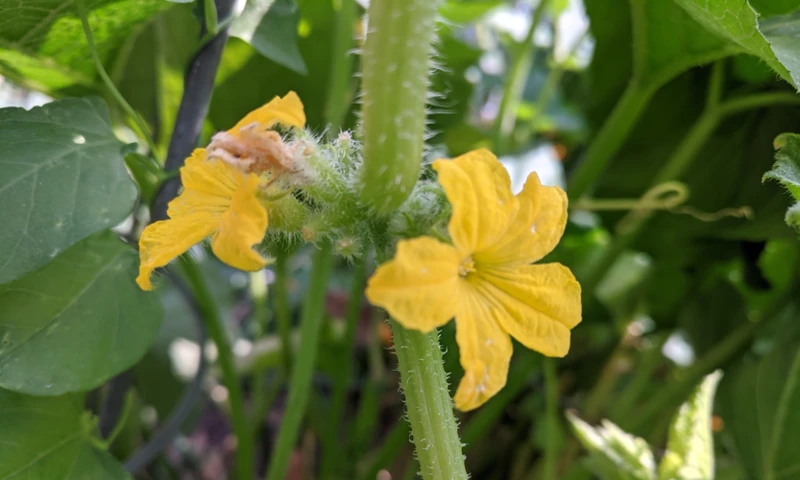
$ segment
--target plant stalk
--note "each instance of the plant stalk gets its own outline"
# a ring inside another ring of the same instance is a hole
[[[290,457],[296,443],[311,391],[312,375],[317,353],[320,334],[324,312],[325,297],[327,289],[327,283],[332,267],[333,260],[331,246],[327,244],[316,252],[314,256],[310,282],[302,312],[301,338],[298,357],[292,370],[286,409],[266,478],[268,480],[283,480],[288,469]]]
[[[195,261],[188,255],[180,256],[182,265],[199,307],[207,330],[217,349],[219,365],[222,373],[222,380],[228,391],[231,421],[234,434],[237,439],[236,462],[236,478],[243,480],[249,480],[255,478],[252,436],[246,418],[242,391],[236,369],[232,350],[221,318],[214,302],[212,294],[205,281]]]
[[[407,409],[407,418],[410,424],[422,475],[425,480],[464,480],[468,478],[465,467],[461,441],[458,436],[457,427],[453,411],[453,404],[448,390],[447,375],[444,371],[437,330],[426,333],[407,329],[392,319],[391,322],[395,352],[398,358],[398,366]]]
[[[534,35],[551,0],[541,0],[534,13],[529,28],[523,41],[517,45],[517,51],[513,58],[505,83],[503,93],[494,126],[494,143],[498,154],[504,154],[509,136],[513,131],[518,107],[522,97],[532,64],[535,47],[533,41]]]
[[[569,180],[567,192],[570,199],[577,200],[589,191],[596,180],[606,167],[614,154],[618,151],[647,105],[655,90],[651,87],[643,87],[637,82],[631,82],[589,147],[581,162],[572,174]]]

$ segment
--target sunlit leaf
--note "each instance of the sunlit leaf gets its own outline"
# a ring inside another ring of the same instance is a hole
[[[589,463],[591,470],[604,480],[654,480],[656,476],[656,469],[653,454],[647,442],[643,439],[626,433],[610,421],[604,420],[599,427],[593,427],[568,411],[567,417],[576,435],[585,448],[590,452]]]
[[[692,395],[680,408],[671,423],[666,451],[659,466],[659,480],[681,480],[710,479],[714,478],[714,452],[711,428],[711,417],[715,392],[722,375],[721,371],[717,371],[705,377]]]
[[[73,0],[0,0],[0,73],[20,83],[52,93],[76,86],[88,86],[95,83],[96,69],[90,55],[79,16]],[[88,17],[101,60],[108,65],[120,59],[119,55],[128,37],[139,26],[158,12],[170,6],[169,2],[161,0],[99,0],[86,2],[89,12]]]
[[[70,247],[44,268],[0,287],[0,310],[3,314],[0,324],[0,386],[15,391],[38,395],[55,395],[92,389],[132,365],[142,356],[158,334],[163,314],[158,296],[141,291],[134,282],[138,265],[138,257],[131,247],[121,242],[111,232],[101,232]]]
[[[726,38],[742,47],[748,53],[758,56],[783,78],[796,86],[800,85],[800,60],[793,54],[800,45],[800,41],[787,34],[787,30],[792,32],[791,18],[774,20],[761,20],[758,13],[747,0],[675,0],[699,22],[722,37]]]
[[[69,246],[95,232],[120,223],[132,210],[136,197],[136,188],[126,170],[123,156],[126,146],[113,135],[105,103],[96,98],[62,100],[26,111],[19,108],[0,109],[0,166],[3,172],[0,176],[0,209],[3,213],[3,227],[0,231],[0,285],[44,265]]]
[[[0,389],[0,466],[0,479],[100,479],[115,480],[130,479],[129,475],[107,451],[97,449],[91,442],[92,424],[89,417],[83,411],[83,397],[78,395],[68,395],[56,397],[32,397]]]

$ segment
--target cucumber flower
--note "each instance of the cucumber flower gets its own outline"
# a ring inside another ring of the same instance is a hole
[[[140,266],[137,284],[144,290],[152,290],[151,274],[204,239],[210,236],[213,253],[223,262],[240,270],[255,271],[266,265],[266,259],[252,247],[263,240],[268,224],[267,212],[262,195],[268,187],[284,173],[291,173],[294,154],[292,146],[285,144],[280,135],[272,129],[277,125],[302,128],[306,122],[302,103],[294,92],[289,92],[284,98],[276,97],[265,105],[249,113],[230,130],[216,134],[207,149],[200,148],[195,150],[180,171],[184,191],[167,206],[169,219],[152,223],[143,230],[139,243]]]
[[[507,171],[491,152],[479,149],[452,160],[437,160],[432,164],[453,210],[448,227],[452,245],[427,236],[399,241],[394,258],[378,267],[368,283],[366,294],[371,303],[383,308],[404,327],[427,332],[446,323],[454,316],[461,363],[465,372],[454,397],[456,408],[465,411],[477,408],[504,387],[512,354],[512,336],[526,347],[553,357],[565,357],[570,347],[570,330],[581,321],[580,286],[568,268],[556,263],[532,265],[553,250],[563,234],[567,219],[567,196],[561,188],[542,186],[536,173],[529,175],[521,193],[513,196]]]

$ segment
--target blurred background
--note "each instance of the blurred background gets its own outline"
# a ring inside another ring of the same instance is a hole
[[[537,171],[545,184],[569,187],[572,215],[560,247],[545,260],[567,264],[583,284],[584,321],[573,331],[572,349],[546,381],[540,356],[517,345],[506,388],[484,407],[459,417],[468,470],[474,479],[541,479],[545,449],[558,451],[558,478],[589,479],[597,475],[562,414],[569,409],[591,424],[605,418],[650,442],[657,458],[664,449],[670,417],[705,375],[721,367],[725,374],[716,397],[713,424],[718,479],[800,478],[800,471],[770,463],[779,444],[797,446],[799,430],[775,425],[778,407],[800,410],[800,399],[792,395],[797,350],[798,235],[783,222],[789,199],[778,184],[760,182],[774,160],[773,139],[782,132],[800,132],[800,114],[793,87],[745,47],[696,22],[680,5],[693,2],[622,0],[446,0],[441,7],[430,107],[427,161],[487,146],[503,159],[517,191],[530,171]],[[349,261],[339,260],[327,294],[325,323],[301,439],[293,455],[290,479],[413,479],[417,471],[406,425],[386,316],[363,301],[348,315],[348,299],[363,279]],[[251,0],[241,8],[222,58],[202,143],[272,97],[295,89],[305,104],[309,129],[325,133],[334,28],[340,6],[339,0]],[[154,0],[89,0],[91,25],[102,61],[116,85],[151,128],[157,148],[166,151],[183,89],[185,68],[197,49],[200,31],[195,4]],[[233,271],[200,246],[193,248],[222,310],[255,419],[260,473],[269,455],[285,408],[287,360],[304,352],[282,349],[275,314],[275,268],[252,274]],[[31,9],[19,23],[0,29],[0,106],[33,107],[64,96],[99,95],[107,100],[120,138],[136,142],[137,128],[116,105],[96,74],[78,19],[68,8],[52,14]],[[201,348],[213,359],[214,349],[199,343],[194,318],[176,288],[166,281],[159,290],[166,313],[159,339],[134,370],[135,403],[124,429],[111,450],[123,459],[149,439],[157,425],[168,417],[198,369]],[[224,479],[235,447],[225,415],[227,395],[212,366],[182,432],[138,478]],[[352,76],[342,128],[357,130],[359,50],[367,23],[363,1],[353,19]],[[287,304],[294,330],[309,272],[311,248],[298,251],[283,266],[289,279]],[[797,39],[788,17],[800,7],[793,1],[753,0],[753,8],[791,30],[783,37]],[[604,154],[608,161],[590,188],[571,187],[584,159]],[[461,375],[452,322],[443,328],[441,339],[453,387]],[[740,105],[735,100],[769,94],[777,100]],[[547,395],[557,399],[558,410],[545,408]]]

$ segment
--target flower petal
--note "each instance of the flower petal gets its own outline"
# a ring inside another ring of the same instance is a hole
[[[433,163],[433,167],[438,173],[438,181],[443,187],[453,210],[448,229],[456,248],[462,256],[486,249],[503,238],[517,204],[510,187],[510,178],[506,170],[493,154],[487,150],[481,148],[451,160],[438,160]]]
[[[260,130],[265,130],[271,128],[277,123],[294,127],[301,128],[305,125],[306,119],[302,102],[294,91],[290,91],[282,98],[278,96],[274,97],[270,102],[259,108],[250,112],[228,131],[228,133],[238,138],[240,129],[254,123],[258,124]]]
[[[261,204],[256,195],[259,180],[256,175],[250,174],[239,188],[234,192],[230,208],[221,217],[216,231],[212,240],[212,250],[219,259],[225,263],[241,270],[256,271],[264,267],[268,263],[263,256],[252,248],[263,240],[268,224],[268,219],[265,207]]]
[[[526,181],[524,188],[517,197],[520,206],[503,239],[485,250],[474,255],[475,261],[480,264],[509,266],[526,264],[538,261],[553,250],[562,236],[567,222],[567,210],[568,202],[566,194],[561,188],[553,186],[542,186],[536,173],[531,173]]]
[[[136,280],[137,284],[144,290],[152,290],[151,275],[154,270],[165,265],[211,234],[216,229],[219,219],[216,215],[205,212],[197,212],[197,213],[157,222],[149,225],[143,231],[139,241],[139,249],[140,261],[139,274]]]
[[[401,240],[398,244],[397,251],[393,259],[379,266],[368,282],[366,295],[370,302],[387,310],[389,314],[406,328],[429,331],[448,322],[454,315],[459,299],[459,258],[454,248],[429,237],[420,237],[410,240]]]
[[[456,408],[463,411],[475,409],[487,401],[505,386],[511,357],[513,350],[509,335],[499,326],[498,319],[503,312],[476,291],[472,291],[465,296],[456,318],[456,338],[459,348],[460,362],[465,371],[454,398]]]
[[[172,218],[189,215],[200,211],[204,211],[221,216],[229,207],[234,193],[244,181],[245,177],[244,173],[219,159],[206,160],[206,154],[205,149],[196,149],[180,170],[182,182],[184,188],[183,192],[170,203],[167,214]]]
[[[563,357],[568,353],[570,342],[570,329],[574,328],[581,320],[581,288],[569,269],[560,264],[554,263],[539,265],[526,265],[513,268],[485,268],[477,272],[481,281],[479,285],[482,291],[504,310],[504,315],[499,316],[499,322],[503,329],[525,346],[548,356]]]

